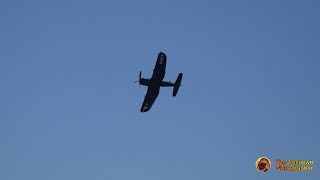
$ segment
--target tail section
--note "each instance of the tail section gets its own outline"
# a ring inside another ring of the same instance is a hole
[[[180,73],[178,76],[176,81],[174,85],[173,94],[174,98],[176,96],[179,89],[180,88],[182,79],[183,73]]]

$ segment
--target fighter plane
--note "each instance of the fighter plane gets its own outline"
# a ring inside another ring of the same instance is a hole
[[[163,81],[165,75],[166,63],[167,58],[165,54],[166,53],[160,52],[158,55],[155,67],[153,71],[153,76],[149,79],[141,78],[142,71],[141,73],[141,70],[139,76],[139,80],[134,83],[139,82],[139,85],[148,86],[148,89],[143,102],[142,106],[140,110],[142,112],[146,112],[150,110],[155,101],[158,96],[160,89],[160,87],[173,87],[173,97],[175,97],[176,96],[180,86],[181,86],[181,82],[183,74],[184,73],[180,73],[177,78],[175,82],[175,83]]]

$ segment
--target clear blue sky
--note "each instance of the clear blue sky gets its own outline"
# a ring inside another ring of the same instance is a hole
[[[319,140],[320,100],[320,22],[320,1],[281,1],[277,0],[263,1],[151,1],[85,1],[81,0],[27,1],[1,0],[0,5],[0,180],[7,180],[156,180],[166,180],[261,179],[280,178],[294,180],[303,178],[319,180],[320,146]],[[168,57],[165,80],[175,81],[179,72],[184,72],[183,84],[176,98],[172,98],[172,88],[162,88],[159,96],[152,109],[146,113],[139,113],[147,89],[134,84],[141,69],[145,78],[151,77],[157,55],[162,50]],[[273,162],[277,159],[311,159],[315,161],[314,171],[310,172],[276,172]],[[267,156],[272,162],[272,169],[266,174],[259,173],[255,168],[255,160],[261,156]]]

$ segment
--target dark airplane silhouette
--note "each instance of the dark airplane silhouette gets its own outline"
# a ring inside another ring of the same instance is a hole
[[[140,111],[142,112],[146,112],[150,110],[157,97],[159,93],[160,87],[173,87],[173,94],[171,94],[175,97],[176,96],[180,86],[181,86],[181,82],[183,74],[181,72],[178,76],[175,83],[163,81],[165,75],[166,63],[166,59],[167,59],[166,55],[162,52],[161,51],[158,55],[157,61],[154,69],[153,72],[151,79],[149,79],[141,78],[141,70],[139,76],[139,81],[135,81],[140,83],[138,84],[141,85],[148,86],[148,90],[146,94]]]

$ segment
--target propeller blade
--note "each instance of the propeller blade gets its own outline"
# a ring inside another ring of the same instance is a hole
[[[140,84],[142,73],[140,70],[139,77],[139,89],[141,84],[141,82]]]
[[[141,79],[142,73],[140,70],[139,76],[139,80],[134,82],[134,83],[138,83],[139,81],[139,88],[141,84],[140,83],[140,82],[142,78]]]

